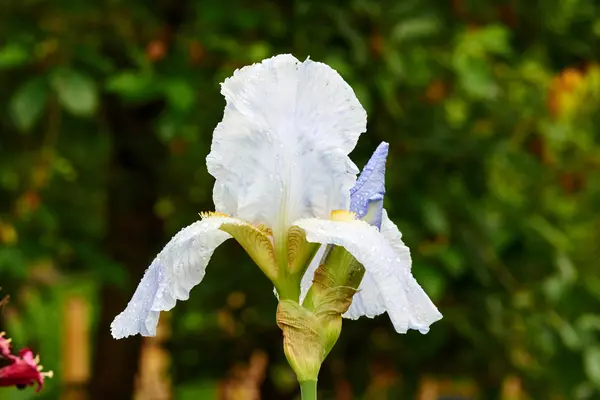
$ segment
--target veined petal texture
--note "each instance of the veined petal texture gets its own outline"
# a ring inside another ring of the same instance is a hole
[[[261,223],[272,229],[276,237],[297,219],[311,217],[327,218],[333,209],[349,209],[349,191],[355,183],[357,168],[347,155],[355,146],[359,136],[366,128],[366,113],[350,87],[335,70],[324,64],[308,60],[301,62],[290,55],[280,55],[238,70],[222,84],[221,91],[227,101],[223,118],[215,129],[210,153],[206,158],[208,170],[216,179],[213,194],[216,210],[245,220],[251,223]]]

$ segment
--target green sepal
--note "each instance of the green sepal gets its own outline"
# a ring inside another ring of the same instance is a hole
[[[316,270],[312,288],[317,288],[310,304],[310,308],[306,308],[293,301],[287,300],[280,300],[277,312],[277,323],[284,335],[284,351],[289,363],[296,374],[299,381],[305,381],[316,380],[322,363],[337,341],[340,335],[342,326],[342,314],[346,312],[356,291],[352,286],[335,286],[335,276],[329,273],[325,265],[322,265]]]
[[[327,354],[326,345],[326,336],[325,329],[321,324],[316,315],[312,312],[304,308],[297,303],[289,300],[280,300],[277,311],[277,323],[283,333],[284,341],[284,352],[289,363],[296,374],[298,381],[309,381],[317,379],[320,367]]]
[[[337,246],[328,246],[325,254],[323,263],[318,267],[315,273],[312,284],[303,302],[304,307],[310,309],[315,309],[320,303],[324,302],[329,295],[328,290],[335,288],[347,287],[354,290],[348,299],[348,306],[342,313],[346,311],[351,302],[352,296],[360,284],[365,272],[364,268],[348,251],[341,247]]]

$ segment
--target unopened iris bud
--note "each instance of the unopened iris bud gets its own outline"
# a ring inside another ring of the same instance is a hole
[[[350,196],[351,202],[350,207],[350,211],[356,213],[357,218],[362,220],[380,229],[382,220],[384,193],[385,195],[385,175],[386,159],[388,154],[389,144],[383,141],[377,148],[363,169],[355,185],[350,192]]]

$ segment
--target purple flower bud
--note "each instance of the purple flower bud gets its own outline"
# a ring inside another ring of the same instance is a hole
[[[389,146],[387,142],[382,142],[377,148],[363,169],[355,185],[350,192],[350,211],[356,213],[357,218],[365,221],[379,229],[381,225],[383,205],[383,200],[385,192],[385,167]]]

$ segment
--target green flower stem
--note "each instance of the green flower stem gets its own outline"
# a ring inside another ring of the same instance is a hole
[[[315,379],[314,381],[310,380],[312,381],[306,381],[300,382],[301,392],[301,399],[304,400],[316,400],[317,398],[317,382]]]

